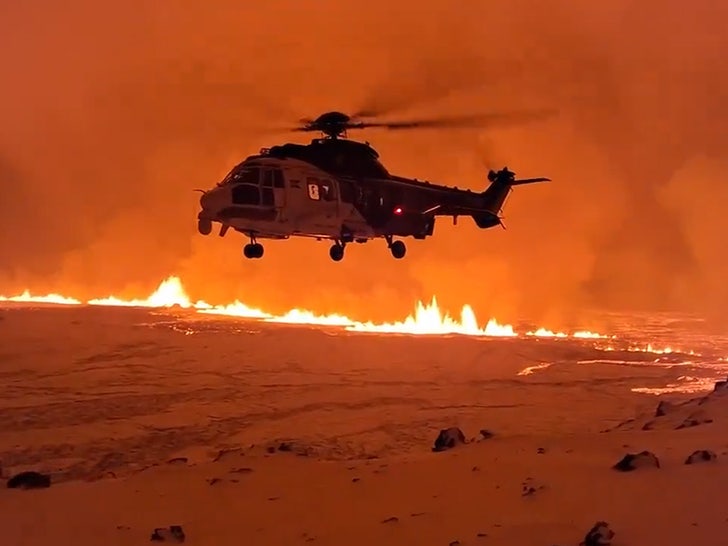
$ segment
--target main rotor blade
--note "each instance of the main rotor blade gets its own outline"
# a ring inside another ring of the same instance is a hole
[[[556,110],[545,109],[540,110],[509,112],[479,115],[459,116],[391,122],[359,122],[351,124],[350,128],[383,128],[393,130],[424,128],[447,128],[486,127],[512,125],[517,125],[551,118],[558,114]]]
[[[456,62],[448,56],[438,58],[430,56],[416,60],[413,64],[405,63],[405,67],[397,66],[397,69],[375,83],[374,87],[364,100],[362,105],[351,117],[370,118],[383,116],[402,110],[406,110],[424,103],[438,101],[460,92],[475,90],[497,82],[497,76],[503,72],[493,61],[487,61],[474,52],[461,51]]]

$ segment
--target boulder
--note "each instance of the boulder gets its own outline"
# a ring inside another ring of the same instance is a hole
[[[8,479],[7,484],[7,488],[30,489],[48,488],[51,484],[51,479],[49,475],[43,474],[33,471],[26,471],[15,475]]]
[[[580,546],[609,546],[615,534],[609,527],[608,522],[600,521],[595,523],[593,527],[589,530]]]
[[[612,467],[616,470],[624,472],[636,470],[642,468],[646,468],[651,467],[656,468],[660,468],[659,460],[654,454],[648,451],[643,451],[636,454],[627,454]]]
[[[438,452],[450,449],[460,444],[466,443],[466,439],[464,433],[457,427],[451,427],[446,429],[442,429],[435,441],[434,446],[432,449],[434,452]]]
[[[688,415],[676,428],[675,426],[676,430],[687,428],[691,428],[697,426],[705,424],[709,424],[713,422],[712,417],[708,415],[706,411],[702,410],[698,410]]]
[[[671,412],[675,406],[671,403],[667,401],[660,401],[657,406],[655,413],[655,417],[659,417],[664,416]]]
[[[173,525],[166,528],[155,528],[150,538],[151,541],[175,542],[180,543],[185,542],[186,537],[182,527],[178,525]]]
[[[708,450],[696,450],[686,459],[685,464],[696,464],[698,463],[715,461],[717,459],[717,455],[713,452]]]

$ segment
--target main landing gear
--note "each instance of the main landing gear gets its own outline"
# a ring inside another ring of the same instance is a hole
[[[406,244],[402,241],[393,241],[391,236],[385,236],[386,241],[392,255],[396,259],[402,259],[406,254]],[[332,260],[337,262],[342,260],[344,256],[346,243],[338,240],[330,247],[329,253]]]
[[[251,234],[251,243],[245,245],[243,249],[243,253],[246,258],[251,259],[258,259],[263,257],[264,252],[264,248],[261,244],[256,242],[255,237]]]
[[[330,256],[333,261],[340,261],[344,258],[345,243],[340,243],[342,242],[336,241],[330,248],[329,252]]]
[[[396,259],[401,259],[405,256],[406,252],[406,246],[404,242],[399,240],[395,241],[392,240],[392,236],[385,236],[386,241],[392,255]]]

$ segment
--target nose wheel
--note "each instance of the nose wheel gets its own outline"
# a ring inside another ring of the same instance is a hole
[[[251,259],[255,259],[262,258],[264,253],[264,247],[259,243],[251,243],[245,245],[243,249],[243,253],[246,258]]]
[[[391,236],[385,236],[389,248],[392,255],[395,259],[402,259],[406,254],[406,246],[404,242],[399,240],[393,241]]]
[[[212,231],[212,222],[208,219],[198,219],[198,232],[203,235],[208,236]]]
[[[243,249],[243,253],[246,258],[251,259],[258,259],[263,257],[264,251],[264,246],[257,242],[253,234],[250,234],[251,243],[245,245]]]

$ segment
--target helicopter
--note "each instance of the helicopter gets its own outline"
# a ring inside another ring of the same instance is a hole
[[[437,216],[450,216],[456,225],[458,216],[470,216],[481,230],[503,225],[501,210],[512,188],[519,185],[548,181],[546,177],[519,179],[506,167],[488,172],[487,178],[490,183],[484,191],[477,192],[390,174],[380,160],[378,152],[368,143],[348,139],[347,132],[352,129],[383,128],[392,130],[428,127],[455,127],[476,125],[498,121],[499,115],[390,122],[366,121],[371,116],[364,112],[350,116],[338,111],[330,111],[311,119],[303,119],[292,131],[321,133],[308,144],[286,143],[265,148],[234,166],[224,178],[211,189],[201,190],[198,232],[206,236],[212,234],[214,222],[220,224],[219,236],[224,237],[230,228],[248,237],[249,241],[243,248],[243,255],[250,259],[262,258],[265,250],[260,240],[283,240],[292,237],[306,237],[333,241],[328,254],[336,262],[343,260],[347,245],[382,238],[395,260],[404,258],[407,250],[403,238],[425,239],[433,234]]]

